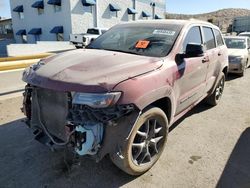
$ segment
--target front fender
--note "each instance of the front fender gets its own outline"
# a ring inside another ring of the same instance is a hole
[[[167,98],[171,101],[171,120],[175,111],[176,104],[175,101],[174,92],[171,84],[174,81],[169,78],[166,78],[166,75],[171,75],[159,70],[157,70],[142,76],[127,80],[123,82],[116,86],[114,90],[117,91],[123,91],[123,94],[121,98],[118,102],[120,104],[135,104],[141,111],[151,104],[160,99]]]

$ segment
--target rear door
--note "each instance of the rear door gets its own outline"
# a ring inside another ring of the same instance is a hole
[[[208,92],[212,87],[213,86],[221,68],[220,66],[224,63],[219,61],[223,61],[224,56],[223,55],[223,50],[216,46],[216,40],[214,32],[212,28],[210,27],[203,26],[202,28],[204,41],[204,45],[205,47],[208,60],[209,60],[207,64],[208,68],[206,80],[207,84],[206,85],[206,92]]]
[[[206,85],[205,83],[207,71],[207,61],[205,53],[204,56],[191,58],[184,58],[184,59],[182,63],[178,65],[179,72],[181,76],[177,82],[179,84],[177,84],[179,88],[179,98],[177,107],[176,114],[177,115],[194,103],[200,99],[204,94],[204,90]],[[184,38],[183,45],[182,44],[183,53],[185,53],[186,47],[189,43],[203,44],[203,43],[200,26],[194,26],[189,29],[189,30]]]

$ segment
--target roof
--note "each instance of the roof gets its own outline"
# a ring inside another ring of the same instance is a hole
[[[242,32],[239,34],[250,34],[250,32]]]
[[[248,39],[250,37],[244,36],[226,36],[223,38],[228,39],[226,38],[231,39]]]
[[[0,23],[3,22],[11,22],[13,20],[10,18],[6,19],[0,19]]]
[[[130,22],[122,23],[118,25],[129,25],[133,26],[139,24],[151,25],[166,24],[170,24],[181,25],[185,26],[186,25],[197,24],[201,24],[209,26],[215,28],[219,29],[218,27],[208,22],[200,20],[193,19],[187,20],[168,19],[160,19],[156,20],[142,20]]]

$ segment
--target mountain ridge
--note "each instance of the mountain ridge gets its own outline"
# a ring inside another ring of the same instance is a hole
[[[229,8],[227,9],[222,9],[215,11],[206,13],[194,14],[180,14],[170,13],[166,13],[166,18],[169,19],[189,19],[191,18],[198,19],[206,21],[209,21],[220,27],[224,32],[228,30],[228,29],[232,23],[234,18],[244,16],[250,16],[250,9],[234,8]]]

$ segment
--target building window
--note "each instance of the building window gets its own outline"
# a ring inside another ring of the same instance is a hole
[[[24,10],[23,5],[22,5],[15,7],[13,10],[13,11],[18,13],[20,19],[23,19],[24,17],[24,13],[23,15]]]
[[[27,43],[27,37],[26,30],[22,30],[24,29],[20,30],[16,33],[17,36],[21,36],[20,37],[22,41],[22,43]]]
[[[56,37],[57,41],[64,41],[64,37],[63,33],[59,33],[55,35],[57,36]]]
[[[96,5],[96,1],[94,0],[82,0],[82,5],[86,7],[90,7],[90,12],[93,13],[94,6]]]
[[[44,9],[39,8],[37,9],[38,11],[38,15],[40,15],[44,14]]]
[[[61,0],[50,0],[47,2],[49,5],[53,5],[54,11],[55,12],[60,12],[61,10],[61,4],[62,6]]]
[[[35,41],[40,41],[40,35],[34,35]]]
[[[27,35],[21,35],[22,44],[23,43],[27,43]]]
[[[24,13],[23,12],[19,12],[19,19],[24,19]]]
[[[151,15],[145,11],[142,11],[142,18],[148,20],[149,17],[151,17]]]
[[[32,29],[27,33],[34,36],[35,40],[36,41],[40,41],[40,36],[42,33],[42,29],[40,28],[34,28]]]
[[[61,10],[61,6],[57,5],[54,5],[54,12],[60,12]]]
[[[44,14],[44,1],[43,0],[41,1],[37,1],[33,4],[32,5],[31,7],[36,8],[38,12],[38,15]]]
[[[136,10],[132,8],[128,8],[127,11],[128,15],[131,15],[132,16],[132,20],[135,20],[135,16],[137,13],[137,11]]]
[[[110,4],[109,7],[111,12],[115,12],[116,17],[118,17],[118,11],[121,11],[121,8],[118,6],[114,4]]]
[[[56,35],[56,40],[59,41],[64,41],[64,33],[63,35],[64,31],[63,26],[57,26],[55,27],[49,32]]]

